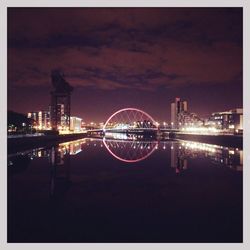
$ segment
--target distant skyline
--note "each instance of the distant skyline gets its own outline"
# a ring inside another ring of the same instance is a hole
[[[170,121],[170,105],[177,96],[187,101],[189,111],[194,112],[202,117],[206,117],[213,112],[243,107],[242,52],[242,8],[222,8],[8,8],[8,109],[23,113],[48,108],[52,87],[50,77],[51,70],[55,68],[63,69],[66,79],[74,88],[72,95],[72,115],[81,117],[86,121],[104,121],[116,110],[126,107],[134,107],[142,109],[150,114],[157,120]]]

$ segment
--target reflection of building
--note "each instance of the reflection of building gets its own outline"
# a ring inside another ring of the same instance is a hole
[[[27,115],[27,117],[32,119],[34,122],[34,127],[38,130],[44,130],[51,129],[50,118],[50,112],[48,111],[36,111],[34,112],[29,112]]]
[[[235,109],[223,112],[217,112],[212,114],[207,123],[207,125],[210,125],[215,127],[219,129],[227,129],[238,132],[238,131],[243,130],[243,109],[239,108],[237,109]]]
[[[227,166],[233,169],[241,171],[243,164],[243,151],[236,148],[237,149],[230,148],[214,145],[195,142],[186,141],[178,144],[177,142],[171,144],[171,167],[175,168],[177,173],[187,168],[187,163],[188,159],[199,158],[206,158],[210,159],[214,163]]]
[[[81,152],[82,150],[82,144],[80,143],[75,143],[73,144],[74,143],[70,144],[70,155],[75,155]]]
[[[70,117],[70,130],[72,131],[76,131],[76,132],[81,130],[82,119],[77,117]]]
[[[69,142],[61,143],[59,145],[59,149],[58,149],[63,155],[69,153],[71,155],[75,155],[82,151],[82,145],[85,144],[85,139],[82,139],[78,140]]]
[[[64,76],[62,72],[58,70],[53,70],[51,76],[52,82],[54,89],[51,93],[51,119],[52,129],[55,130],[69,130],[70,126],[70,96],[73,89],[74,88],[69,85],[69,83],[65,81]]]
[[[181,154],[180,148],[178,143],[172,143],[171,146],[171,167],[176,169],[176,173],[178,173],[182,170],[188,169],[187,168],[187,160],[185,156],[186,155]]]
[[[52,147],[51,150],[50,156],[51,172],[50,193],[51,196],[56,197],[63,195],[71,186],[70,175],[70,155],[68,150],[65,151],[65,152],[60,149],[60,147]]]
[[[31,159],[38,157],[39,158],[44,157],[48,157],[50,156],[50,152],[49,151],[51,150],[41,149],[33,149],[32,152],[31,152],[28,154]]]
[[[67,191],[71,186],[70,173],[70,159],[71,155],[73,155],[77,154],[82,151],[81,147],[84,142],[85,144],[85,139],[81,139],[81,140],[72,141],[59,144],[57,147],[52,147],[50,154],[51,174],[51,179],[50,192],[51,196],[57,196],[61,195]]]

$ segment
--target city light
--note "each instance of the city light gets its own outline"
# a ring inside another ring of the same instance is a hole
[[[4,1],[4,29],[1,34],[5,42],[2,65],[7,67],[7,81],[2,83],[7,89],[7,115],[2,111],[3,125],[7,125],[7,135],[3,136],[2,168],[7,187],[4,221],[4,246],[19,243],[42,243],[62,246],[69,245],[99,245],[103,243],[141,243],[146,246],[180,243],[212,243],[209,247],[220,245],[247,246],[245,209],[246,194],[244,186],[249,155],[245,146],[249,132],[242,129],[249,127],[243,97],[245,75],[242,58],[246,59],[245,40],[250,22],[245,22],[250,14],[246,1],[232,1],[225,5],[220,2],[190,5],[188,1],[167,1],[162,5],[153,0],[149,5],[143,1],[127,1],[114,8],[112,1],[81,1],[80,5],[69,4],[61,7],[66,0],[33,5],[22,1]],[[118,8],[125,5],[130,8]]]
[[[206,133],[217,133],[221,131],[219,130],[214,127],[207,127],[209,128],[203,127],[186,127],[185,129],[185,127],[181,129],[182,131],[191,132]]]
[[[188,148],[201,150],[205,151],[214,152],[212,153],[216,152],[215,145],[211,145],[202,143],[190,142],[186,143],[184,143],[185,147]]]
[[[213,113],[212,115],[213,119],[206,123],[200,120],[196,114],[188,112],[187,105],[187,101],[183,101],[179,98],[176,98],[175,103],[171,103],[171,124],[170,128],[165,120],[160,125],[160,122],[153,119],[150,115],[143,111],[135,108],[127,108],[119,110],[110,116],[106,122],[99,122],[92,121],[87,124],[80,118],[71,116],[69,117],[70,123],[67,123],[67,115],[64,113],[60,113],[61,119],[57,123],[56,130],[61,134],[84,133],[93,130],[99,130],[104,132],[111,129],[125,131],[131,129],[148,129],[153,128],[168,129],[172,129],[176,130],[176,133],[201,134],[231,134],[235,133],[242,134],[242,122],[235,125],[231,119],[227,124],[227,128],[223,128],[225,122],[222,122],[225,115],[236,113],[236,114],[242,115],[242,109],[237,109],[224,112]],[[37,130],[48,130],[55,129],[55,125],[49,111],[28,112],[26,115],[35,121],[31,127]],[[10,133],[15,131],[8,126],[8,132]],[[26,124],[22,122],[22,127],[26,126]],[[116,115],[118,115],[121,122],[117,119]],[[179,110],[175,109],[180,106]],[[82,127],[84,123],[86,126]],[[242,119],[241,115],[240,119]]]

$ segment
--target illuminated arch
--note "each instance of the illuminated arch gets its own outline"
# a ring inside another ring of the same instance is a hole
[[[112,114],[107,120],[104,125],[103,128],[104,132],[106,129],[106,127],[111,120],[116,116],[122,113],[127,113],[127,116],[129,112],[133,112],[135,114],[141,114],[141,117],[143,117],[143,116],[147,118],[153,125],[157,127],[158,125],[156,121],[147,113],[142,110],[135,108],[125,108],[121,109]],[[129,119],[129,116],[128,117]]]

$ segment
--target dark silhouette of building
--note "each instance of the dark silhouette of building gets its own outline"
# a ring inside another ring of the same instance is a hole
[[[34,132],[32,128],[33,120],[29,118],[27,118],[25,114],[18,113],[13,111],[8,111],[7,117],[8,133],[29,133]]]
[[[70,126],[70,119],[71,101],[70,103],[71,92],[73,91],[73,87],[69,85],[69,83],[64,79],[64,75],[62,71],[60,70],[53,70],[51,73],[51,78],[54,89],[51,93],[51,126],[53,130],[69,130]]]
[[[187,112],[187,101],[183,101],[178,97],[176,97],[175,100],[175,102],[171,103],[171,124],[172,128],[179,128],[180,124],[178,123],[182,122],[180,120],[180,114],[184,112]]]

